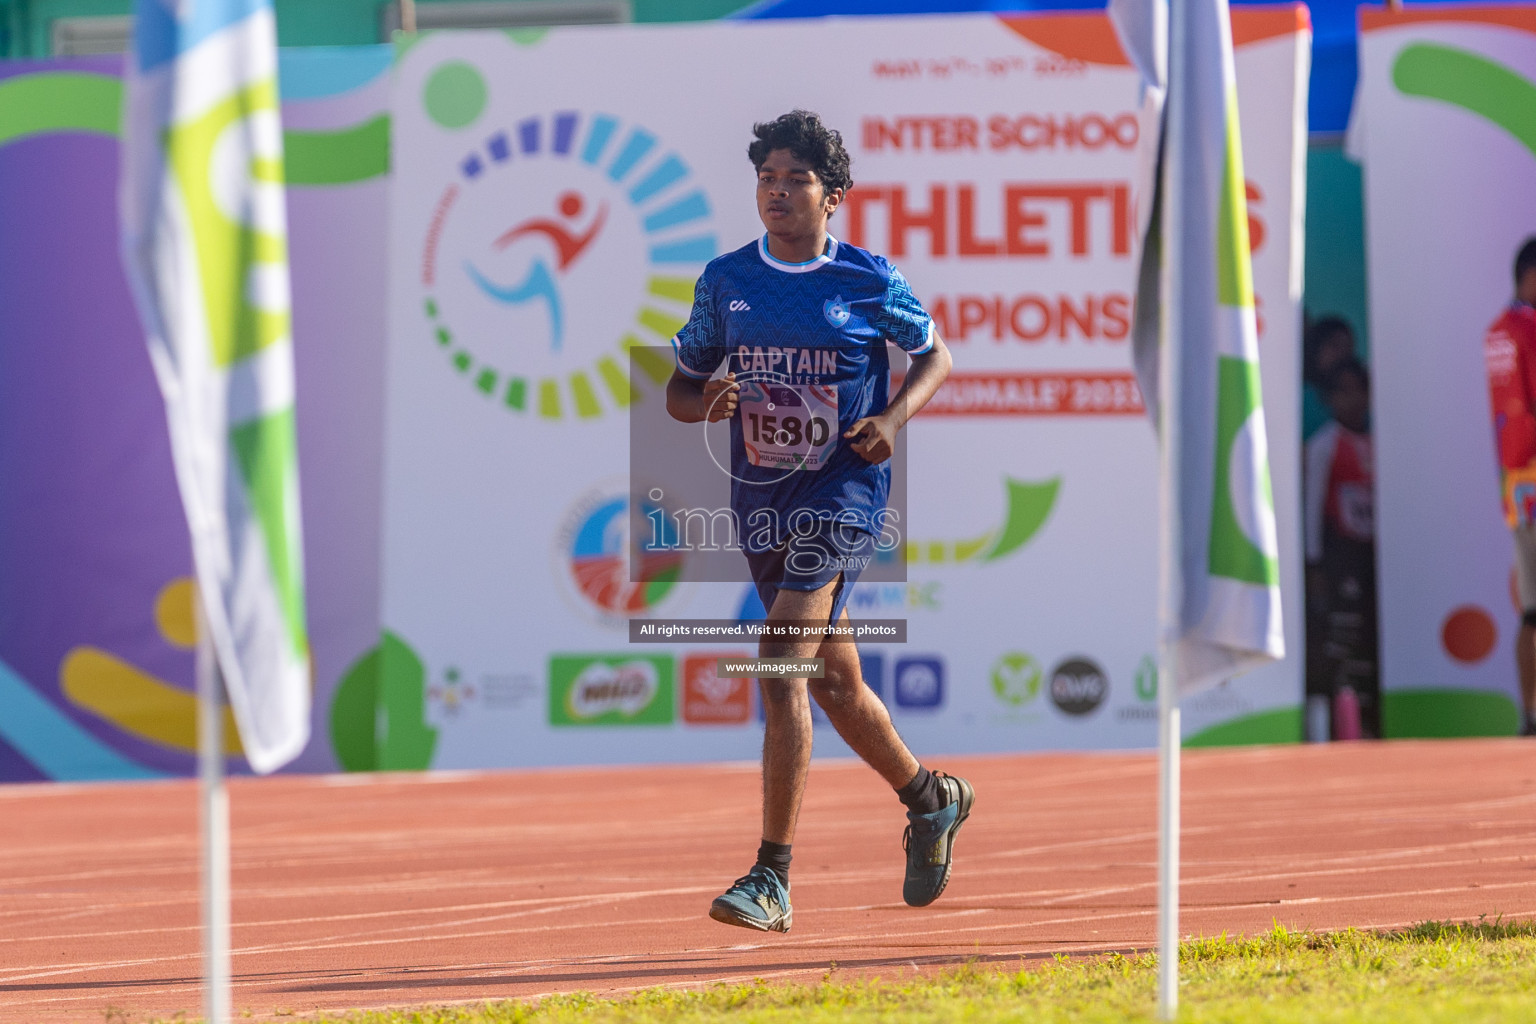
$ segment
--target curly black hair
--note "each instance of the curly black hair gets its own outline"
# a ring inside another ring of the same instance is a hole
[[[748,146],[748,156],[754,167],[760,169],[772,151],[786,148],[798,159],[809,162],[827,191],[839,189],[846,191],[852,187],[851,162],[839,132],[824,125],[817,113],[796,109],[769,122],[753,124],[755,140]]]

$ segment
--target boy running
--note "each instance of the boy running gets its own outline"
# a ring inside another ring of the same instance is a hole
[[[936,392],[951,368],[950,354],[902,275],[882,258],[829,236],[827,223],[851,185],[849,158],[838,132],[827,129],[815,113],[796,110],[755,128],[748,155],[757,172],[757,205],[765,236],[709,263],[698,282],[690,320],[674,340],[678,365],[667,387],[667,412],[682,422],[731,420],[732,510],[741,526],[747,561],[770,623],[846,623],[848,595],[884,529],[895,434]],[[819,639],[762,640],[763,658],[824,658],[824,678],[759,679],[765,718],[762,839],[754,867],[712,903],[709,916],[726,924],[787,933],[792,923],[789,878],[791,848],[811,757],[812,731],[809,698],[814,697],[844,741],[892,787],[907,809],[905,902],[922,907],[938,899],[950,877],[954,836],[973,808],[974,793],[967,781],[923,768],[896,733],[886,708],[864,683],[853,643]],[[889,401],[888,341],[912,356],[901,390]]]

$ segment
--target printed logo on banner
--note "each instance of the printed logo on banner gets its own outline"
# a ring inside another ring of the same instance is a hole
[[[1138,666],[1134,680],[1136,697],[1143,702],[1155,702],[1158,697],[1158,666],[1151,655],[1144,655]]]
[[[1252,713],[1254,709],[1254,703],[1242,693],[1230,686],[1230,680],[1179,701],[1187,721],[1195,716],[1233,718]]]
[[[944,700],[945,676],[943,661],[937,657],[910,657],[896,660],[893,674],[893,691],[894,703],[899,707],[913,709],[933,709],[941,706]]]
[[[1061,476],[1040,482],[1027,482],[1004,476],[1003,480],[1006,496],[1006,505],[1002,520],[996,527],[976,537],[937,541],[914,539],[908,542],[906,552],[909,562],[939,564],[972,562],[987,563],[1005,558],[1028,544],[1047,522],[1055,506],[1062,481]]]
[[[436,679],[430,682],[426,689],[426,719],[429,724],[440,725],[457,718],[460,714],[479,704],[480,694],[478,688],[464,678],[458,667],[449,667]]]
[[[1010,707],[1021,707],[1034,701],[1040,692],[1043,672],[1041,666],[1033,656],[1020,652],[1009,652],[1000,656],[991,669],[990,680],[993,693],[997,700]]]
[[[601,113],[569,110],[536,113],[507,124],[479,123],[492,76],[461,60],[451,60],[429,74],[424,95],[429,117],[448,130],[436,144],[462,146],[460,129],[473,125],[474,148],[464,150],[451,171],[430,193],[432,214],[419,251],[422,340],[442,351],[448,371],[500,409],[553,421],[595,418],[627,407],[634,398],[628,371],[630,349],[666,344],[686,322],[698,273],[718,252],[711,202],[686,159],[646,126]],[[671,371],[670,362],[652,354],[641,366],[660,391]],[[461,110],[448,96],[478,94],[478,104]]]
[[[594,489],[578,500],[565,517],[555,542],[555,571],[566,593],[584,610],[595,615],[602,624],[626,629],[628,618],[648,614],[676,595],[685,555],[677,546],[672,516],[646,517],[661,506],[651,502],[634,511],[627,491],[621,485]],[[630,531],[638,526],[653,537],[656,522],[662,524],[661,545],[647,548],[637,580],[631,580],[628,559]]]
[[[861,582],[855,585],[849,596],[848,607],[850,614],[856,617],[859,613],[893,609],[915,610],[919,609],[936,610],[942,607],[941,595],[942,585],[939,581],[910,581],[905,583],[879,583]]]
[[[502,712],[519,711],[542,703],[545,688],[534,674],[520,671],[488,674],[481,677],[480,688],[482,707]]]
[[[1102,668],[1096,663],[1084,657],[1072,657],[1061,662],[1052,670],[1049,690],[1052,701],[1061,711],[1072,716],[1086,716],[1103,704],[1109,692],[1109,680]]]
[[[751,719],[751,680],[745,678],[720,678],[716,670],[720,658],[746,658],[754,656],[744,651],[722,651],[709,653],[692,654],[684,658],[682,666],[683,693],[682,702],[682,720],[691,724],[714,725],[744,724]]]
[[[549,662],[549,722],[554,726],[668,724],[674,720],[673,660],[670,655],[552,655]]]
[[[1159,712],[1157,707],[1158,693],[1158,669],[1155,659],[1150,655],[1144,655],[1138,664],[1134,677],[1134,692],[1139,704],[1117,708],[1116,717],[1122,720],[1157,720]]]

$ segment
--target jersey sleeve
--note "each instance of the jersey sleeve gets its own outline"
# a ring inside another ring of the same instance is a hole
[[[672,340],[679,371],[686,376],[698,380],[708,380],[725,357],[726,350],[708,276],[707,270],[698,280],[695,287],[695,296],[689,320]]]
[[[890,267],[885,296],[877,326],[886,337],[910,355],[922,355],[932,350],[935,336],[933,320],[917,299],[903,275],[895,267]]]

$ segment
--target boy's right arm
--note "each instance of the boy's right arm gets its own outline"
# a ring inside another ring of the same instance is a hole
[[[695,283],[694,300],[688,321],[673,339],[677,362],[666,388],[666,405],[668,413],[679,422],[690,423],[705,421],[716,422],[732,415],[736,412],[738,387],[733,374],[711,379],[710,375],[726,358],[711,283],[711,264]]]
[[[739,403],[739,387],[732,372],[723,377],[706,380],[692,379],[675,368],[666,389],[667,412],[674,418],[685,424],[704,421],[715,422],[734,416]]]

